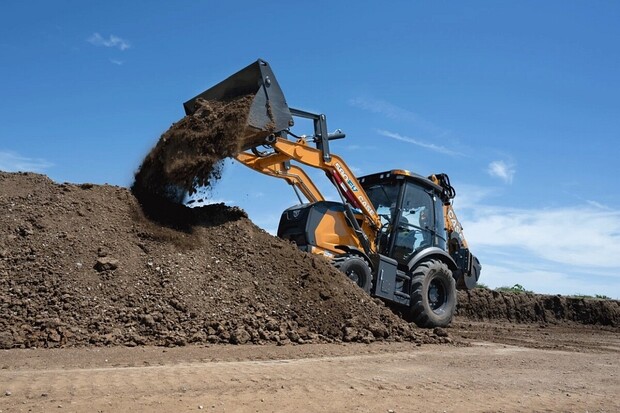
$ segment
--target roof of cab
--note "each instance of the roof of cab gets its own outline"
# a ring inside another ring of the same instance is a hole
[[[363,176],[358,178],[358,180],[362,185],[366,182],[381,182],[389,179],[393,177],[401,176],[405,179],[425,186],[430,187],[437,191],[441,193],[442,188],[436,184],[426,177],[403,169],[396,169],[392,170],[376,173]]]

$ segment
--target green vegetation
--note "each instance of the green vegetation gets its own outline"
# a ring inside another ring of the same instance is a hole
[[[525,288],[520,284],[516,284],[511,287],[509,286],[504,286],[493,289],[487,285],[483,283],[478,282],[475,287],[477,289],[483,289],[492,290],[500,292],[515,293],[526,293],[535,294],[534,292]],[[590,295],[580,294],[576,294],[572,295],[568,295],[565,297],[583,299],[587,299],[612,300],[612,298],[608,296],[599,294],[593,295],[595,296]]]
[[[520,293],[532,293],[533,295],[533,291],[527,290],[521,285],[519,284],[515,284],[515,285],[511,287],[505,286],[496,288],[495,291],[503,292]]]
[[[593,296],[589,295],[577,294],[573,295],[571,295],[568,297],[573,298],[592,299],[611,300],[612,298],[608,296],[604,295],[597,294]]]

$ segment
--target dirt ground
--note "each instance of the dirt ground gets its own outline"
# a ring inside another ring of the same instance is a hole
[[[573,325],[542,325],[471,321],[459,318],[448,330],[455,343],[449,345],[402,343],[274,345],[201,345],[169,348],[155,347],[124,347],[2,350],[0,354],[0,412],[68,411],[73,412],[177,412],[190,411],[233,412],[344,411],[367,412],[504,412],[525,411],[620,412],[620,400],[617,396],[620,385],[620,329],[612,327]]]

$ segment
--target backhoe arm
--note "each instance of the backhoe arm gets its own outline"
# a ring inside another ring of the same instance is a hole
[[[441,198],[443,203],[445,225],[447,233],[448,243],[448,251],[455,261],[459,269],[457,281],[457,287],[470,289],[475,287],[481,271],[481,266],[479,261],[470,251],[463,232],[463,228],[457,217],[452,205],[452,200],[456,194],[454,189],[451,185],[448,176],[444,174],[436,174],[429,176],[430,180],[442,188]]]
[[[446,229],[451,238],[458,238],[460,245],[464,248],[469,248],[463,232],[463,228],[459,221],[453,208],[451,204],[444,204],[443,209],[444,209],[444,213]]]

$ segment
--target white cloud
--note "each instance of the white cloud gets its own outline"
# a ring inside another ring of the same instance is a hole
[[[349,169],[351,169],[351,170],[356,177],[362,176],[363,172],[363,169],[355,166],[349,165]]]
[[[484,187],[459,183],[455,183],[454,185],[457,194],[453,202],[454,207],[458,210],[467,209],[477,209],[481,204],[483,200],[487,200],[494,197],[500,197],[502,194],[503,188],[495,187]]]
[[[349,104],[355,107],[375,113],[381,114],[389,118],[403,120],[419,121],[419,116],[412,112],[401,108],[386,101],[380,100],[360,98],[354,98],[349,100]]]
[[[514,176],[516,172],[514,164],[500,160],[498,161],[494,161],[489,164],[487,171],[492,177],[496,177],[501,179],[506,183],[512,183]]]
[[[124,62],[120,60],[114,59],[110,59],[110,62],[116,65],[120,66],[124,64]]]
[[[43,159],[37,158],[31,158],[20,155],[18,153],[11,151],[0,151],[0,170],[8,172],[42,172],[53,165],[53,164]]]
[[[596,201],[590,200],[586,200],[587,203],[592,206],[598,209],[610,211],[612,210],[610,207],[600,203]]]
[[[536,292],[555,294],[603,294],[616,298],[620,297],[620,244],[620,211],[600,208],[589,202],[574,206],[550,209],[533,209],[501,207],[484,205],[485,190],[475,191],[473,197],[462,205],[457,203],[457,212],[465,230],[465,235],[473,253],[478,256],[483,266],[481,281],[493,288],[518,284]]]
[[[396,120],[402,120],[414,123],[425,130],[441,136],[448,134],[448,131],[441,128],[427,121],[414,112],[401,108],[389,102],[382,100],[362,98],[354,98],[349,100],[350,105],[370,112],[380,114],[388,118]]]
[[[369,145],[365,145],[365,146],[353,144],[354,145],[350,145],[346,146],[346,149],[352,151],[359,151],[357,150],[366,151],[372,151],[377,150],[377,147],[375,146]]]
[[[535,257],[562,264],[590,268],[615,268],[619,270],[617,276],[620,277],[620,264],[618,260],[620,256],[620,211],[603,211],[585,205],[548,210],[542,209],[514,209],[494,207],[480,207],[476,212],[476,218],[467,221],[467,236],[474,244],[492,247],[520,249]]]
[[[122,51],[131,48],[130,44],[125,40],[115,35],[110,35],[107,39],[103,37],[98,33],[95,33],[87,39],[88,42],[96,46],[113,47],[117,48]]]
[[[511,287],[517,284],[522,285],[525,289],[539,293],[548,294],[560,294],[565,295],[584,294],[593,296],[597,295],[604,295],[614,298],[620,298],[620,288],[606,277],[597,277],[586,273],[574,274],[569,271],[563,271],[561,267],[554,270],[538,268],[537,263],[522,265],[518,262],[483,264],[482,277],[480,281],[491,288],[506,287]]]
[[[379,134],[390,138],[413,144],[426,149],[452,156],[463,156],[463,154],[452,150],[448,148],[430,143],[424,142],[417,139],[401,135],[397,133],[392,132],[383,130],[376,130]]]

